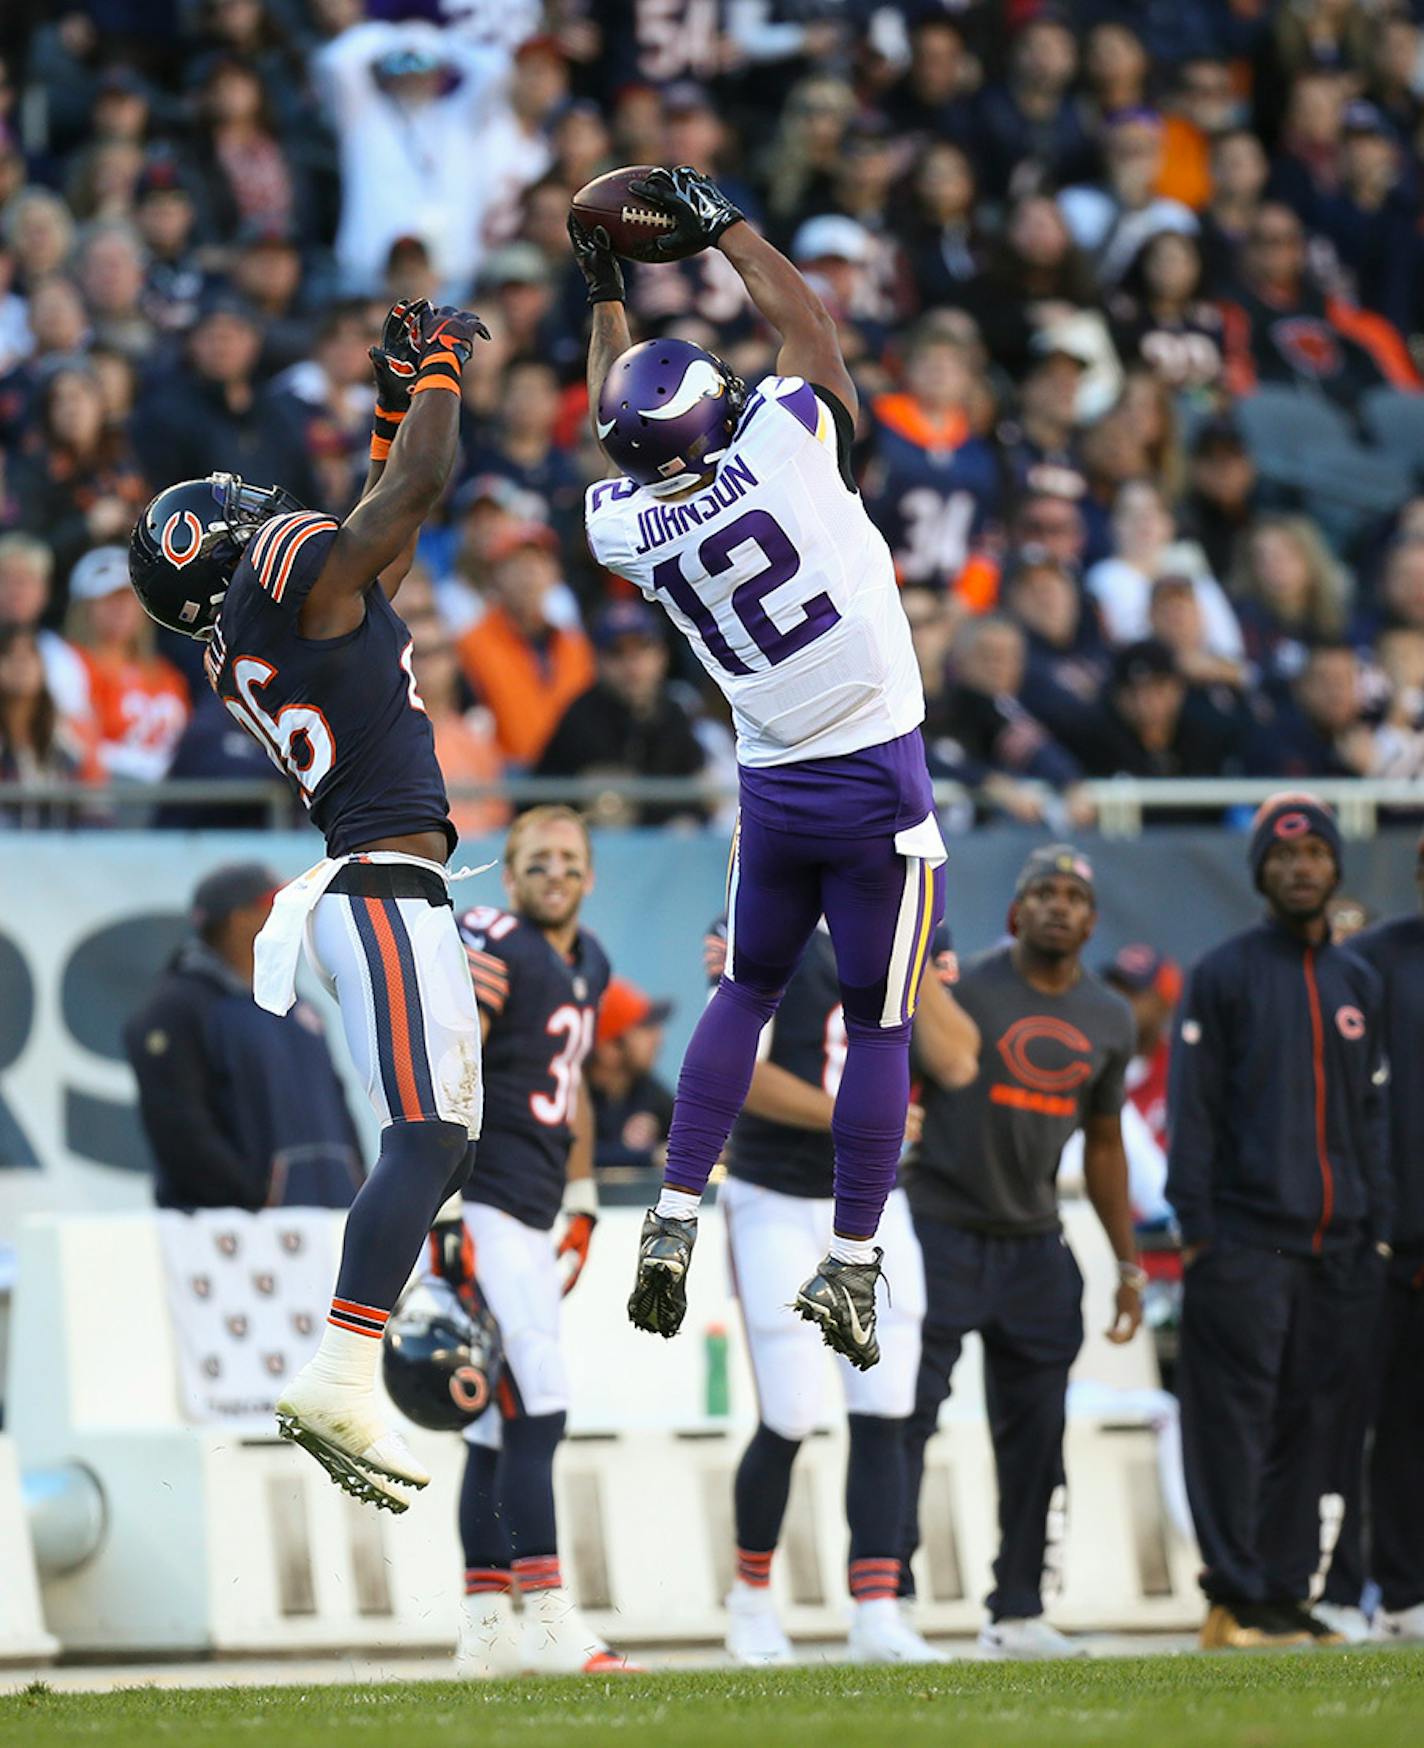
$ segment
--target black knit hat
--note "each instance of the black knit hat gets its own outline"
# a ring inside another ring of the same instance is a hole
[[[1061,875],[1065,875],[1077,881],[1095,903],[1093,868],[1085,855],[1069,844],[1060,843],[1034,848],[1023,865],[1015,882],[1014,897],[1019,898],[1031,886],[1042,880]]]
[[[1343,869],[1343,843],[1335,816],[1323,801],[1307,792],[1283,792],[1266,799],[1258,810],[1253,822],[1249,848],[1249,862],[1255,887],[1261,889],[1261,874],[1268,852],[1274,843],[1314,835],[1323,840],[1330,849],[1338,875]]]

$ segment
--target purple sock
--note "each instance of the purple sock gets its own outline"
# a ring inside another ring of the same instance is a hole
[[[910,1022],[891,1028],[874,1027],[847,1018],[848,1048],[832,1121],[835,1163],[834,1231],[845,1236],[862,1237],[874,1234],[897,1175],[910,1089],[909,1062]]]
[[[685,1053],[677,1087],[664,1179],[666,1184],[697,1195],[702,1193],[744,1102],[751,1081],[760,1032],[775,1011],[778,998],[729,981],[724,977],[704,1010]]]

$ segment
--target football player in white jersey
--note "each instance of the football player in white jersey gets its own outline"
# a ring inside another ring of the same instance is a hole
[[[587,536],[596,559],[663,605],[730,700],[737,732],[741,808],[730,868],[727,967],[689,1045],[680,1075],[662,1195],[645,1220],[629,1314],[636,1326],[670,1337],[680,1326],[700,1196],[748,1090],[759,1039],[822,913],[832,934],[847,1030],[847,1057],[834,1112],[834,1231],[829,1255],[795,1295],[794,1309],[819,1326],[827,1344],[863,1369],[875,1364],[876,1228],[894,1180],[909,1097],[909,1030],[931,937],[943,907],[943,850],[922,743],[923,693],[887,545],[867,516],[848,465],[857,398],[830,316],[805,280],[701,174],[685,167],[651,172],[633,191],[672,220],[661,247],[681,255],[690,244],[721,249],[781,342],[775,372],[751,392],[714,354],[680,340],[630,341],[620,269],[602,227],[590,233],[571,217],[570,233],[594,306],[587,379],[597,437],[621,475],[591,486],[586,505]]]

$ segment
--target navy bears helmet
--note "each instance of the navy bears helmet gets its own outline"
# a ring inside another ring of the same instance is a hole
[[[132,585],[149,616],[165,627],[204,641],[211,636],[229,583],[244,548],[257,528],[273,516],[305,507],[281,487],[253,487],[234,474],[218,472],[203,479],[174,484],[153,498],[138,519],[130,541],[129,572]]]
[[[470,1306],[443,1280],[427,1277],[414,1286],[389,1319],[382,1341],[382,1365],[384,1386],[397,1408],[417,1425],[437,1431],[457,1431],[476,1421],[491,1405],[503,1354],[497,1322],[486,1308]]]

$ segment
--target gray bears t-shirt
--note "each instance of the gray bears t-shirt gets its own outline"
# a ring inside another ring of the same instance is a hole
[[[1062,1147],[1088,1117],[1119,1112],[1125,1099],[1124,1076],[1134,1048],[1134,1025],[1129,1004],[1089,972],[1062,995],[1037,991],[1016,971],[1008,946],[981,955],[963,974],[952,993],[981,1029],[980,1072],[972,1085],[954,1092],[926,1082],[924,1136],[905,1164],[904,1180],[914,1212],[991,1235],[1030,1235],[1059,1229],[1056,1179]]]

